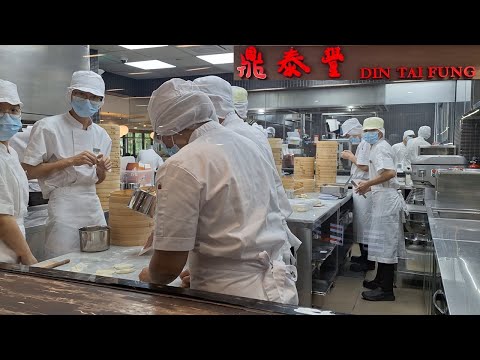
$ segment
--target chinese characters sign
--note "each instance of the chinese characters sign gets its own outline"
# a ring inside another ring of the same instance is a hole
[[[440,80],[475,79],[480,78],[480,45],[433,45],[429,46],[405,45],[342,46],[338,45],[312,46],[265,46],[247,45],[245,46],[235,46],[235,54],[234,79],[239,80],[287,80],[292,79],[315,80],[382,80],[386,81],[403,80]]]

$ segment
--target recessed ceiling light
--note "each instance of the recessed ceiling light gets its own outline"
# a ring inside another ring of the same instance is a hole
[[[109,89],[105,91],[121,91],[126,90],[122,88],[118,88],[116,89]]]
[[[173,68],[176,66],[157,60],[146,60],[148,61],[127,62],[125,65],[147,70],[154,69]]]
[[[410,94],[414,93],[411,91],[406,92],[409,94]]]
[[[145,72],[131,72],[127,74],[129,75],[138,75],[149,74],[152,72],[147,71]]]
[[[353,109],[355,107],[351,106],[348,106],[349,109]]]
[[[137,127],[132,128],[135,129],[137,129]]]
[[[119,45],[119,46],[132,50],[148,48],[164,47],[169,45]]]
[[[320,101],[316,100],[313,102],[317,103]]]
[[[201,67],[199,68],[185,69],[185,71],[192,71],[203,70],[211,68],[209,67]]]
[[[222,54],[202,55],[197,57],[212,64],[224,64],[233,63],[234,61],[234,54],[232,53],[222,53]]]
[[[201,45],[178,45],[175,47],[181,48],[185,48],[192,47],[203,46]]]
[[[144,127],[148,126],[144,124],[143,127]]]

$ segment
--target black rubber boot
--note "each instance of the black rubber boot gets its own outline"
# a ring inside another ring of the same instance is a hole
[[[364,287],[368,289],[374,290],[382,286],[382,282],[384,277],[384,265],[386,265],[382,263],[378,263],[377,272],[375,278],[371,281],[364,280],[363,283],[363,287]]]
[[[372,301],[395,301],[395,297],[393,291],[389,292],[384,291],[382,288],[379,287],[374,290],[366,291],[362,292],[362,296],[365,300]]]

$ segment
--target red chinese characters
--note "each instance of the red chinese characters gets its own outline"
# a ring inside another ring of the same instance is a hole
[[[283,75],[290,78],[294,75],[294,76],[299,77],[302,75],[300,71],[297,70],[297,65],[301,69],[307,74],[311,71],[310,67],[303,63],[304,57],[298,51],[293,48],[283,53],[285,54],[282,60],[278,62],[279,67],[278,70],[279,73],[283,73]]]
[[[262,54],[259,50],[257,55],[257,50],[254,46],[250,46],[245,50],[245,54],[241,54],[241,66],[238,66],[237,69],[239,73],[238,76],[241,78],[245,78],[249,79],[253,73],[254,77],[263,80],[268,76],[264,72],[263,66],[261,66],[264,62],[262,58]]]
[[[339,71],[338,70],[338,62],[343,62],[344,60],[344,56],[341,52],[341,48],[339,47],[329,47],[324,50],[324,55],[321,60],[323,64],[328,64],[329,68],[329,77],[332,78],[339,78],[341,75]]]

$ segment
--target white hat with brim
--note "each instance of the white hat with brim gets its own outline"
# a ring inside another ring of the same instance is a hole
[[[23,107],[23,103],[20,100],[18,93],[16,84],[13,83],[9,81],[3,80],[0,79],[0,103],[3,102],[13,105],[20,105],[20,107]]]

